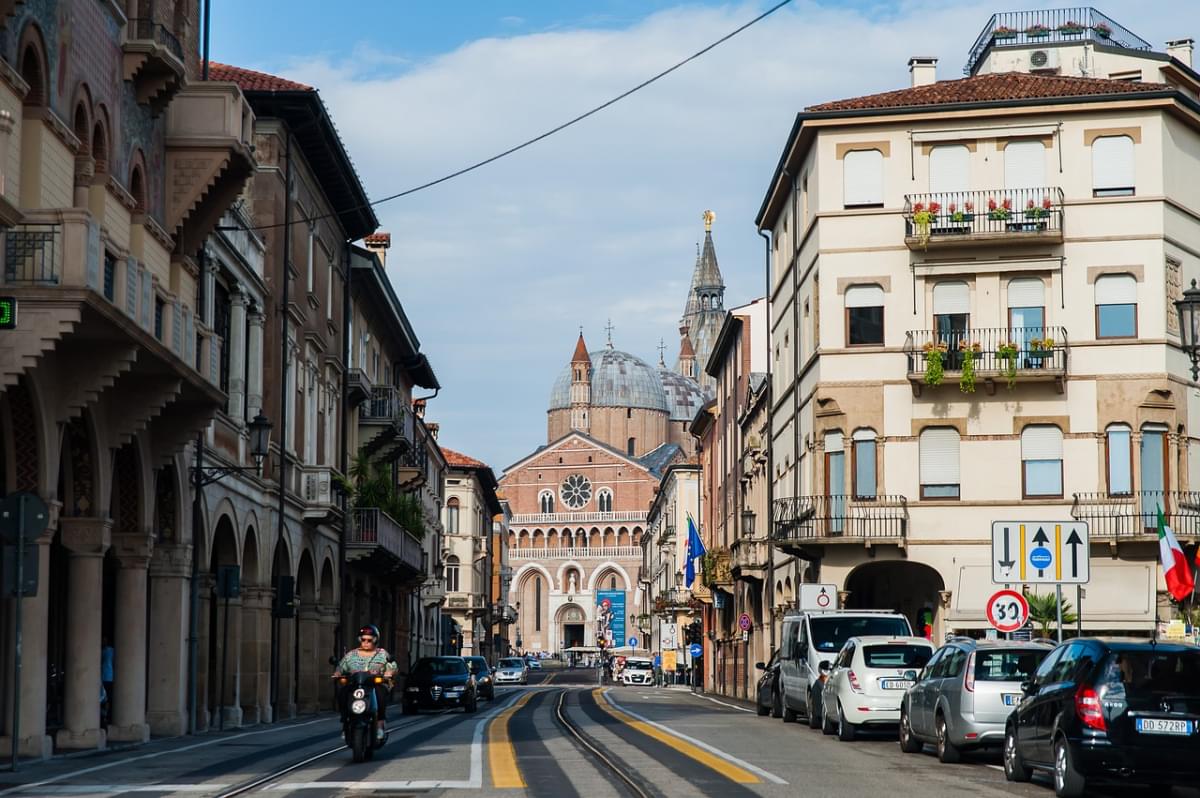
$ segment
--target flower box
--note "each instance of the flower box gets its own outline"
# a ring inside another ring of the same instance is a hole
[[[1050,29],[1046,26],[1039,23],[1030,26],[1024,30],[1025,35],[1029,38],[1033,39],[1044,38],[1048,37],[1050,33]]]
[[[1104,23],[1099,23],[1092,28],[1099,38],[1107,39],[1111,38],[1113,32],[1110,26]]]
[[[1000,26],[995,29],[992,35],[994,40],[999,41],[1003,41],[1015,39],[1019,33],[1016,30],[1005,26]]]
[[[1057,27],[1057,30],[1061,36],[1078,36],[1086,32],[1086,27],[1079,23],[1072,21],[1068,21]]]

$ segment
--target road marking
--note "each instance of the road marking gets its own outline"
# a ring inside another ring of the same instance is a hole
[[[117,794],[130,792],[134,793],[151,792],[174,793],[194,793],[209,792],[226,788],[231,785],[224,784],[205,783],[201,784],[155,784],[133,785],[110,784],[106,785],[57,785],[28,789],[24,793],[31,795],[87,795],[99,793],[113,793]]]
[[[753,711],[749,709],[722,701],[716,699],[708,696],[700,695],[696,695],[695,697],[704,699],[716,704],[736,710],[748,713],[753,713]]]
[[[724,752],[702,741],[684,734],[623,707],[606,694],[610,691],[604,690],[604,697],[614,710],[621,712],[652,728],[672,737],[679,741],[683,741],[692,745],[711,755],[719,758],[775,784],[785,785],[789,783],[778,776],[741,759]],[[600,701],[596,703],[603,705]]]
[[[510,718],[529,701],[534,693],[526,693],[515,703],[497,715],[491,724],[488,737],[489,768],[492,775],[493,786],[497,788],[523,788],[527,786],[522,776],[516,760],[515,748],[511,741],[508,729]]]

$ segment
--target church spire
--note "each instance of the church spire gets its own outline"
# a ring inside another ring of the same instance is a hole
[[[591,362],[581,327],[571,362],[572,379],[570,389],[571,428],[587,433],[590,428],[589,412],[591,397],[590,377],[591,373]]]
[[[689,336],[689,330],[687,324],[681,324],[679,329],[681,338],[679,359],[677,372],[693,379],[699,378],[696,372],[696,355]]]
[[[571,362],[573,365],[582,363],[586,366],[590,366],[590,359],[581,327]]]

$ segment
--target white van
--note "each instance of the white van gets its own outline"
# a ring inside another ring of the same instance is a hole
[[[905,637],[913,635],[908,619],[904,615],[890,610],[831,610],[793,612],[784,617],[781,637],[779,685],[779,705],[782,709],[784,722],[796,722],[798,715],[803,715],[811,728],[820,728],[822,716],[822,687],[834,660],[847,640],[853,637],[876,636]]]

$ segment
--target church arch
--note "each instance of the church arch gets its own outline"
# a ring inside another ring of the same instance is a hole
[[[569,587],[568,580],[568,571],[575,571],[577,582],[577,589],[581,591],[584,590],[584,581],[582,576],[585,571],[583,565],[576,560],[572,559],[565,562],[559,567],[554,584],[559,592],[566,593]]]
[[[633,584],[633,581],[626,570],[618,563],[611,560],[605,560],[600,566],[593,570],[587,586],[587,590],[592,591],[599,589],[608,589],[605,587],[597,588],[597,577],[602,576],[607,573],[614,573],[619,575],[625,586],[623,589],[629,590],[629,586]],[[619,584],[618,589],[623,588]]]

